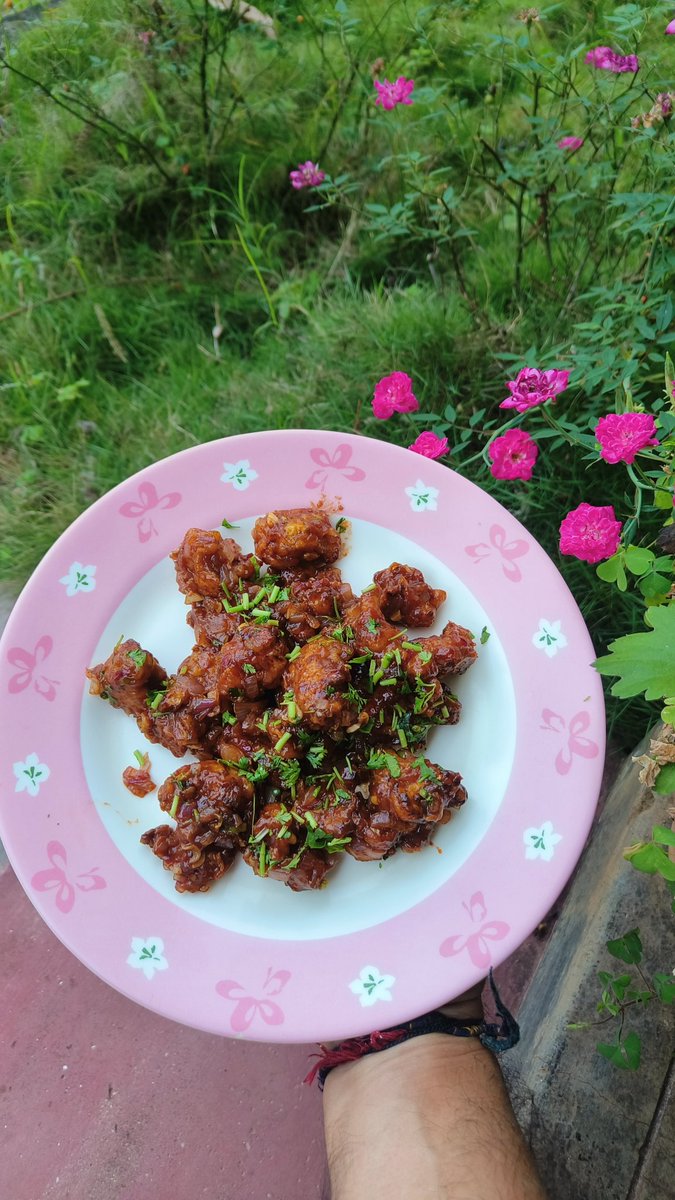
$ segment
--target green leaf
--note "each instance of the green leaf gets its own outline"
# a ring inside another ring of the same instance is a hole
[[[641,1045],[639,1036],[632,1031],[623,1039],[618,1040],[616,1044],[597,1043],[596,1050],[619,1069],[636,1070],[640,1064]]]
[[[657,313],[656,318],[657,330],[662,331],[667,329],[672,319],[673,311],[672,297],[668,294],[665,298],[663,303]]]
[[[642,946],[638,930],[634,929],[617,939],[611,940],[606,943],[607,950],[614,957],[624,962],[633,964],[638,963],[642,960]]]
[[[672,492],[671,481],[669,477],[665,475],[661,475],[656,481],[656,487],[654,491],[654,496],[653,503],[658,509],[668,510],[672,510]]]
[[[675,980],[672,975],[660,972],[654,974],[652,981],[659,1000],[667,1005],[675,1002]]]
[[[636,869],[647,874],[661,874],[667,881],[675,882],[675,865],[661,847],[652,843],[640,843],[625,850],[623,856]]]
[[[669,795],[675,791],[675,763],[668,763],[661,767],[653,788],[655,792],[661,795]],[[665,843],[675,845],[675,837],[674,835],[672,843]]]
[[[639,581],[639,590],[646,599],[655,599],[658,597],[666,598],[670,590],[671,580],[656,572],[652,572],[642,577]]]
[[[648,572],[653,566],[655,555],[651,550],[644,548],[631,545],[626,548],[625,555],[625,560],[626,568],[634,575],[639,576]]]
[[[627,580],[624,565],[624,551],[622,550],[596,567],[596,573],[601,580],[611,583],[615,582],[620,591],[626,591],[627,587]]]
[[[652,831],[652,837],[655,842],[664,845],[675,846],[675,831],[667,826],[655,825]],[[668,764],[668,766],[675,766],[675,764]]]
[[[665,390],[671,407],[675,412],[675,399],[673,393],[673,385],[675,382],[675,367],[669,353],[666,353],[665,360]]]
[[[675,698],[667,699],[666,704],[662,710],[660,715],[663,722],[672,726],[675,726]]]
[[[616,675],[621,678],[611,688],[612,694],[624,698],[644,692],[646,699],[651,700],[675,695],[675,605],[665,605],[648,610],[645,616],[646,623],[652,626],[653,632],[630,634],[617,639],[609,644],[609,654],[595,661],[594,666],[602,675]]]

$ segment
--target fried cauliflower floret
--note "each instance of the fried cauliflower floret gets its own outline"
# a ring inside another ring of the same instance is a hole
[[[153,691],[163,688],[167,681],[167,674],[150,652],[141,648],[138,642],[131,638],[119,643],[106,661],[86,671],[90,684],[90,693],[109,700],[112,705],[120,708],[129,715],[135,716],[146,711],[148,697]]]
[[[257,875],[276,879],[284,883],[294,891],[314,890],[322,886],[325,877],[335,863],[335,857],[324,851],[311,848],[307,844],[307,827],[304,822],[295,818],[293,812],[281,803],[273,802],[266,805],[254,825],[249,844],[244,853],[244,859]]]
[[[256,521],[252,533],[256,555],[260,560],[276,570],[285,570],[309,564],[329,564],[337,560],[342,552],[342,543],[339,535],[333,527],[327,514],[321,510],[311,509],[290,509],[270,512]]]
[[[252,580],[255,575],[255,564],[250,555],[245,555],[235,540],[222,537],[219,531],[192,528],[187,532],[180,545],[170,556],[174,561],[178,587],[186,596],[205,597],[222,597],[223,585],[230,591],[236,590],[239,580]]]
[[[387,568],[376,573],[373,577],[384,615],[392,621],[415,627],[428,627],[432,625],[439,607],[446,599],[446,591],[434,589],[426,582],[421,570],[395,562]]]
[[[381,754],[382,765],[372,768],[368,799],[362,808],[355,836],[347,849],[353,857],[364,860],[388,857],[398,847],[410,851],[419,849],[430,840],[435,829],[449,820],[453,810],[461,806],[467,797],[459,774],[445,770],[419,754],[386,752]]]
[[[233,693],[241,693],[246,699],[254,700],[261,696],[265,690],[276,688],[280,685],[287,662],[287,645],[276,627],[263,625],[249,624],[240,626],[234,636],[221,647],[219,661],[219,688],[224,698]]]
[[[352,588],[342,578],[339,569],[335,567],[325,567],[315,571],[305,570],[294,572],[283,572],[281,577],[289,593],[289,599],[279,606],[279,613],[285,632],[297,642],[303,643],[322,631],[324,627],[340,619],[344,606],[353,599]]]
[[[352,678],[349,663],[351,652],[349,646],[331,637],[318,637],[302,647],[298,656],[288,664],[284,679],[286,689],[292,693],[303,723],[313,729],[339,730],[354,725],[359,711],[347,692]]]

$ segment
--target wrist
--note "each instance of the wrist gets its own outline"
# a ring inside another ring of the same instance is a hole
[[[429,1033],[392,1046],[383,1051],[362,1057],[342,1064],[327,1076],[324,1089],[331,1101],[339,1101],[343,1094],[351,1102],[356,1092],[385,1091],[391,1096],[399,1092],[407,1095],[417,1080],[426,1084],[437,1075],[447,1078],[452,1075],[454,1068],[471,1060],[492,1057],[476,1037],[457,1038],[438,1033]]]

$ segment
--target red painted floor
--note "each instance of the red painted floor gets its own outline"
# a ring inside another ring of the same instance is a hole
[[[0,1052],[0,1199],[5,1200],[256,1200],[321,1200],[325,1173],[320,1094],[301,1083],[312,1047],[264,1045],[230,1040],[187,1029],[155,1015],[125,999],[91,974],[59,943],[30,905],[9,867],[0,874],[1,1047]]]

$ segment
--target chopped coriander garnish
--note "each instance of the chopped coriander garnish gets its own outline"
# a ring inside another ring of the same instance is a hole
[[[300,655],[301,651],[301,645],[296,645],[294,649],[290,653],[285,656],[290,661],[294,661]]]
[[[373,617],[369,617],[366,623],[366,627],[369,633],[375,634],[379,628],[379,623]]]
[[[244,673],[248,675],[256,675],[256,668],[252,664],[248,663],[243,663],[243,669]]]
[[[395,756],[386,752],[372,751],[366,764],[367,768],[374,769],[378,769],[386,767],[392,777],[397,779],[401,773],[400,764]]]
[[[174,797],[169,814],[171,818],[175,818],[179,803],[180,798],[178,790],[174,793]]]
[[[233,767],[245,778],[253,783],[263,782],[269,775],[270,771],[270,767],[264,759],[264,752],[260,751],[255,754],[255,767],[247,756],[242,756],[236,764],[230,761],[222,760],[226,766]]]
[[[165,696],[168,684],[168,680],[162,688],[154,691],[149,691],[146,702],[152,710],[156,710],[159,706]]]
[[[275,763],[283,786],[289,789],[295,798],[295,789],[301,772],[300,763],[296,760],[290,760],[286,761],[280,760],[278,765]]]
[[[138,750],[134,750],[133,754],[140,768],[144,769],[146,764],[146,756],[143,752]]]
[[[311,746],[307,752],[307,759],[312,767],[318,767],[323,761],[327,752],[325,745],[317,744]]]
[[[337,521],[335,526],[336,530],[339,534],[343,533],[348,526],[348,522],[344,517],[340,517]]]
[[[312,849],[325,850],[330,854],[342,852],[352,839],[350,837],[338,838],[330,835],[318,828],[308,828],[306,844],[306,848]]]
[[[241,528],[237,525],[232,525],[227,519],[223,518],[221,522],[221,527],[230,530],[237,529]]]
[[[408,641],[402,641],[401,646],[406,649],[418,652],[422,651],[422,647],[419,643],[415,643]]]
[[[260,844],[259,855],[259,872],[261,876],[265,876],[267,872],[267,866],[268,860],[266,844],[263,839]]]
[[[480,637],[480,644],[484,645],[489,640],[490,636],[490,632],[486,626],[484,626],[481,632]]]
[[[275,744],[274,749],[275,753],[278,753],[287,743],[290,739],[291,735],[290,732],[286,731],[281,736]]]
[[[147,657],[147,653],[140,649],[128,652],[127,655],[140,669],[145,664]]]
[[[233,725],[237,723],[237,719],[235,715],[226,711],[221,714],[221,723],[224,724]]]
[[[432,658],[432,653],[427,650],[421,650],[419,655],[420,661],[424,664],[428,663]]]
[[[432,780],[438,784],[439,780],[435,770],[426,762],[423,755],[421,755],[413,761],[413,765],[418,768],[421,780]]]
[[[353,685],[349,684],[346,690],[346,695],[350,703],[356,707],[360,714],[365,706],[366,702],[365,698],[361,695]]]
[[[373,582],[367,586],[363,589],[362,594],[365,594],[375,590],[376,586],[375,582]]]

